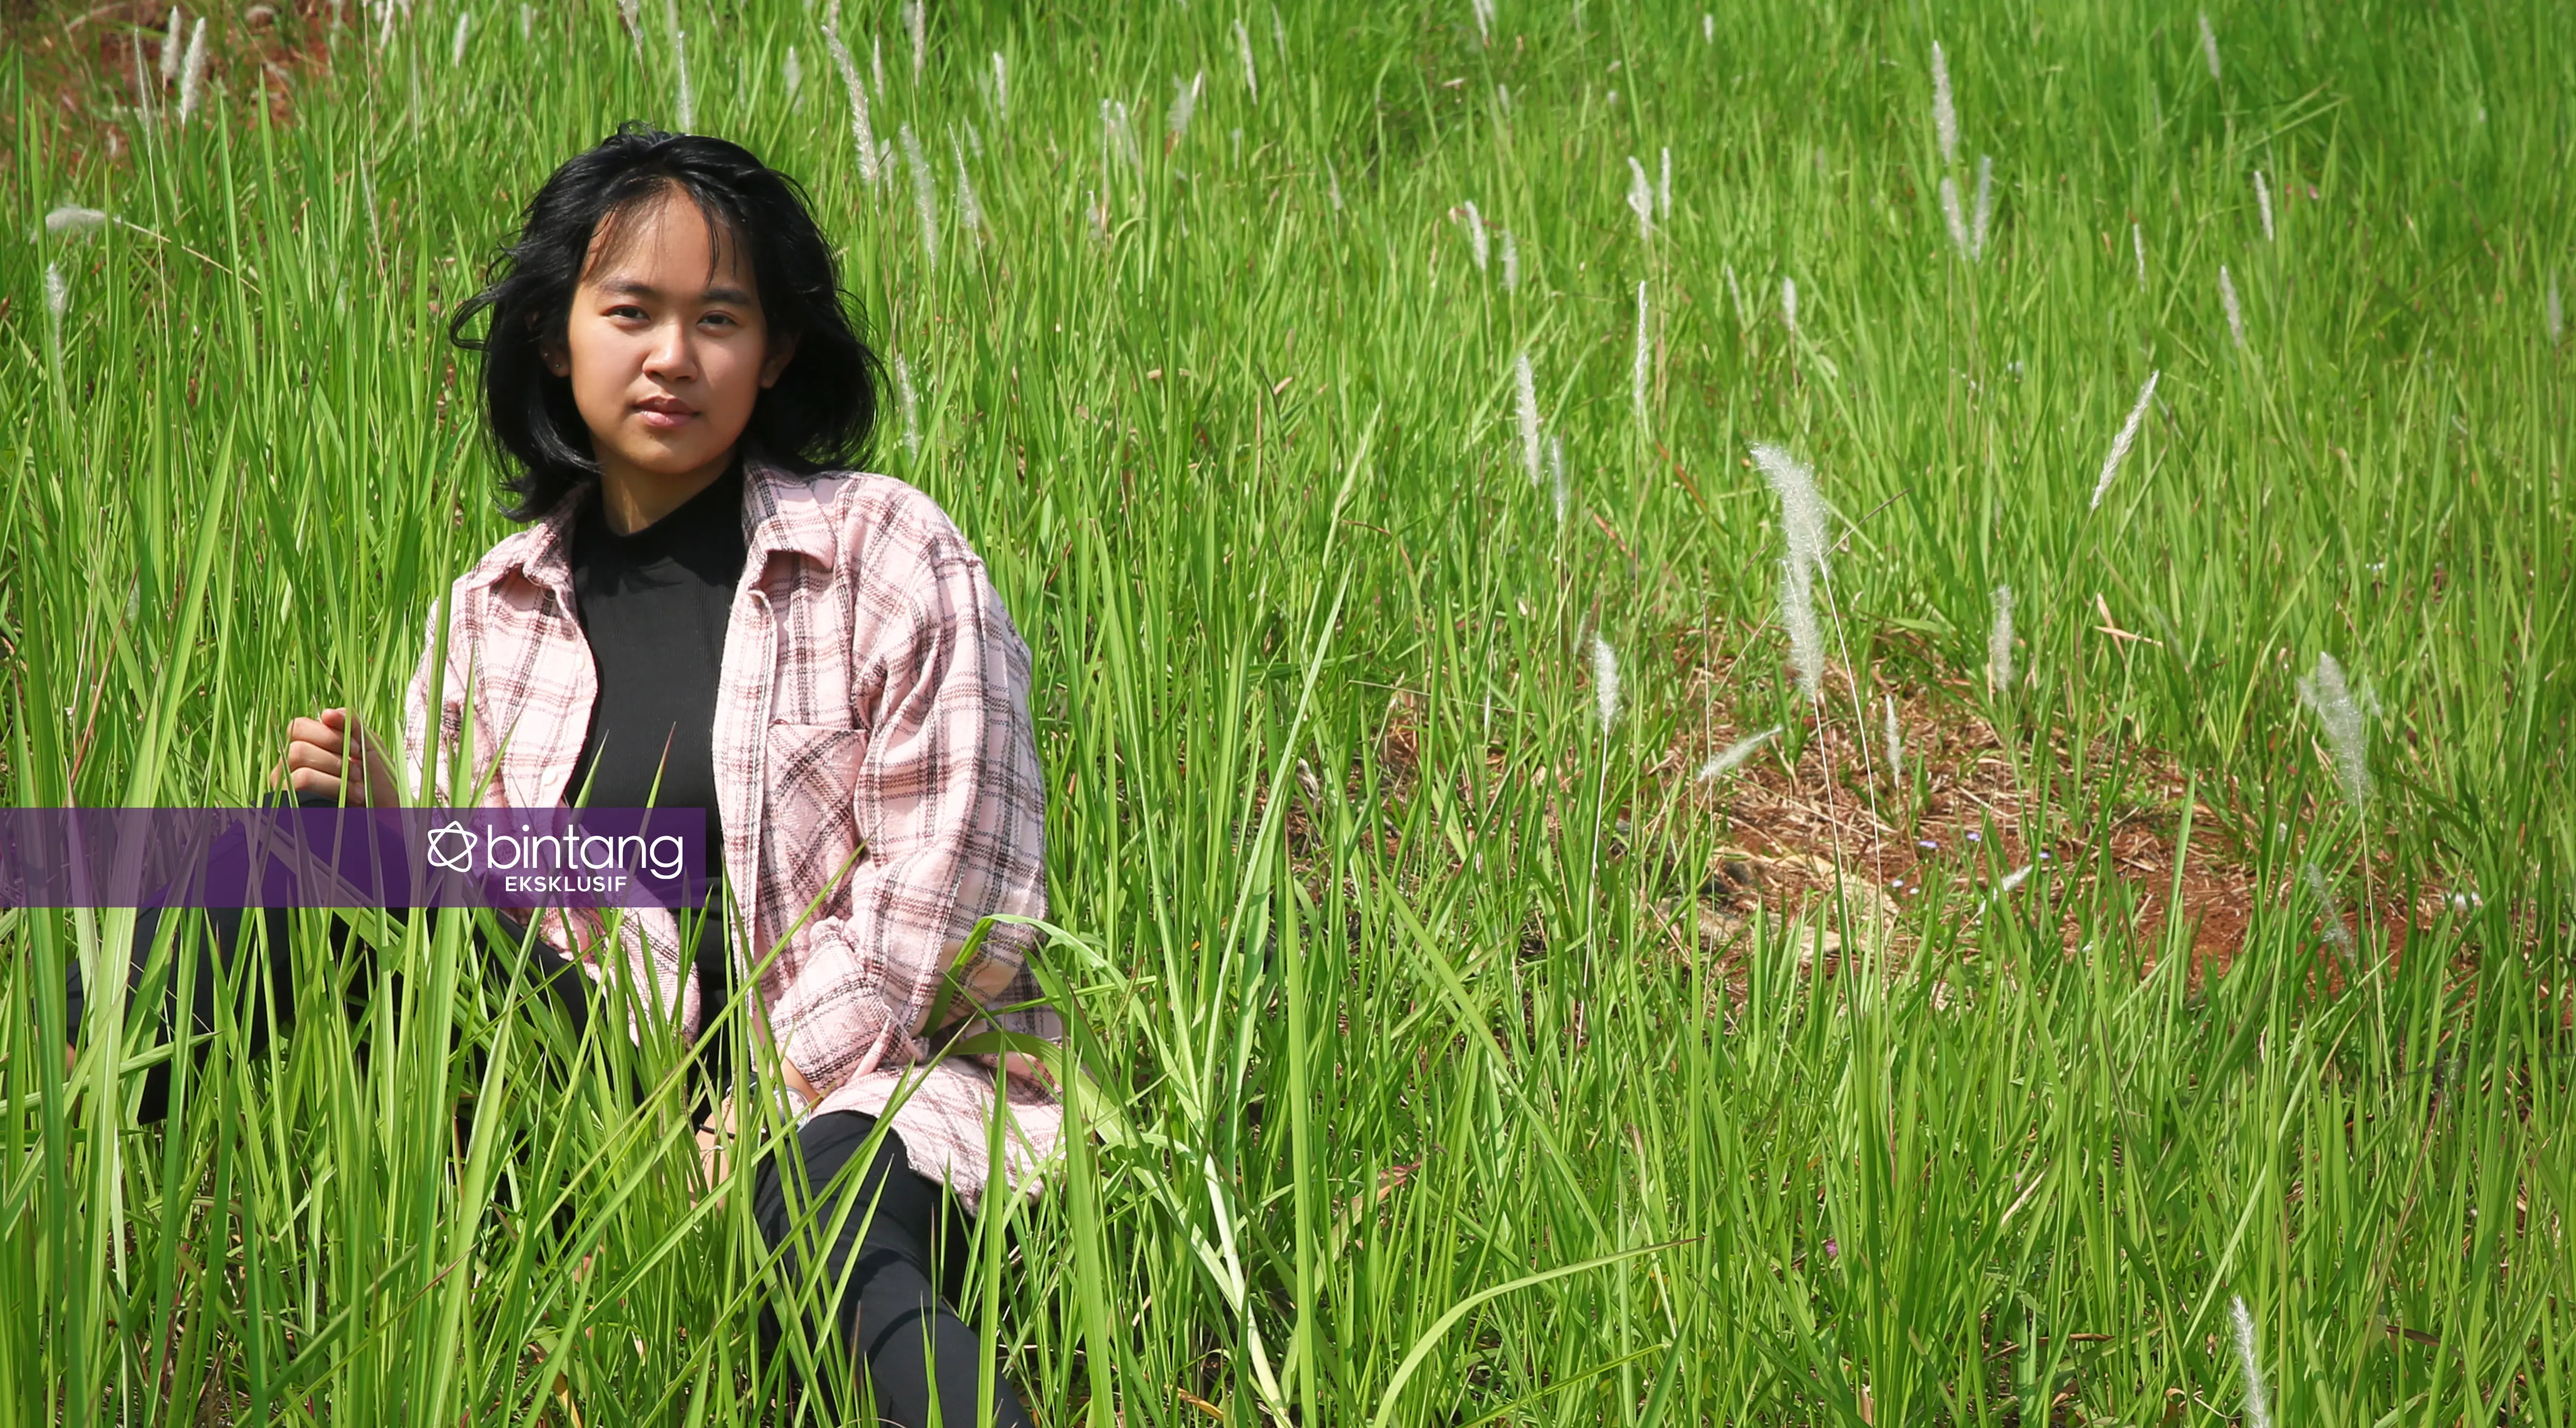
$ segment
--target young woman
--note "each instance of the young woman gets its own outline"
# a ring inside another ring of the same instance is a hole
[[[555,171],[451,334],[482,357],[483,396],[520,529],[454,583],[441,670],[435,627],[411,686],[399,766],[340,708],[292,721],[280,772],[301,799],[444,803],[483,780],[483,805],[704,808],[718,877],[743,913],[683,949],[671,912],[631,912],[613,945],[593,912],[535,917],[556,992],[580,1015],[615,957],[693,1033],[738,985],[778,1053],[815,1209],[773,1158],[756,1170],[753,1213],[791,1273],[850,1274],[837,1319],[888,1419],[968,1424],[977,1407],[978,1339],[935,1295],[931,1256],[945,1187],[972,1205],[991,1182],[1028,1184],[1058,1135],[1059,1105],[1035,1061],[947,1049],[981,1030],[1061,1037],[1026,967],[1027,929],[996,923],[968,955],[969,934],[987,913],[1043,915],[1042,787],[1028,706],[1030,658],[973,550],[936,504],[902,481],[842,469],[862,447],[876,410],[874,358],[855,333],[827,245],[794,183],[731,142],[628,127]],[[787,1243],[792,1220],[826,1224],[847,1195],[860,1209],[820,1256]],[[1027,1423],[1020,1400],[1001,1385],[995,1422]],[[988,1124],[1004,1120],[1007,1165],[988,1165]],[[898,1099],[876,1155],[862,1166],[855,1153]]]

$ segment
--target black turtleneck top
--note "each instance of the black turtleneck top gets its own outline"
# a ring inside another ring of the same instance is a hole
[[[712,738],[719,677],[733,599],[747,560],[743,525],[744,479],[738,462],[728,473],[652,524],[622,536],[609,527],[597,487],[586,493],[572,535],[571,560],[576,609],[596,666],[598,689],[587,734],[566,799],[588,807],[698,808],[706,814],[706,862],[711,908],[722,911],[723,832],[712,759]],[[720,915],[703,919],[694,959],[704,1005],[710,1017],[730,990],[730,971]]]

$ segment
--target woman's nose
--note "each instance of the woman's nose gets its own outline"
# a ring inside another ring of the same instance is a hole
[[[686,324],[670,323],[657,329],[645,363],[646,372],[658,378],[682,380],[695,375],[694,353]]]

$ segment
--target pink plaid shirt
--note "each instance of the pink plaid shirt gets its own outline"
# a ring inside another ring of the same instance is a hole
[[[1049,1092],[993,1070],[989,1057],[933,1059],[928,1021],[944,968],[958,974],[943,1021],[981,1010],[978,1025],[1060,1040],[1061,1021],[1042,996],[1025,963],[1036,936],[1027,928],[996,923],[969,960],[958,957],[978,918],[990,913],[1044,916],[1043,786],[1029,710],[1030,657],[978,558],[943,511],[919,490],[887,476],[834,471],[807,479],[746,453],[744,515],[748,550],[722,657],[713,745],[729,894],[752,923],[731,940],[739,986],[760,954],[778,952],[757,980],[758,1004],[780,1052],[822,1094],[809,1113],[854,1110],[891,1117],[915,1168],[976,1204],[990,1173],[987,1127],[1002,1106],[1007,1182],[1031,1190],[1059,1135],[1061,1107]],[[569,540],[576,502],[565,500],[539,522],[506,537],[453,585],[436,765],[420,801],[447,804],[484,775],[486,807],[562,807],[598,691],[595,666],[574,608]],[[700,1027],[697,987],[671,911],[628,910],[618,934],[624,962],[685,1030]],[[422,788],[437,613],[432,605],[422,660],[408,690],[403,746],[410,787]],[[538,932],[600,978],[601,913],[544,912]],[[469,696],[475,737],[472,768],[455,762]],[[850,872],[806,915],[845,863]]]

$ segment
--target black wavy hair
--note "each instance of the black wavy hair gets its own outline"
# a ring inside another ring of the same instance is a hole
[[[491,258],[482,291],[458,306],[448,330],[452,343],[481,354],[489,435],[506,469],[504,511],[517,522],[539,519],[564,497],[600,479],[590,437],[567,378],[549,370],[543,349],[564,343],[571,304],[597,232],[666,193],[680,191],[695,201],[719,242],[736,242],[749,261],[771,340],[795,339],[795,354],[774,385],[761,392],[742,438],[771,459],[803,473],[854,465],[864,451],[877,414],[882,365],[860,337],[853,303],[838,280],[829,245],[811,215],[802,186],[735,143],[707,136],[668,133],[631,120],[602,142],[560,166],[528,203],[515,238]],[[469,326],[487,311],[490,320],[478,338]]]

